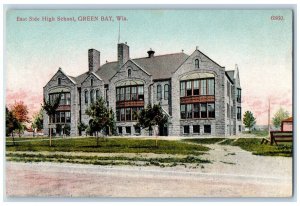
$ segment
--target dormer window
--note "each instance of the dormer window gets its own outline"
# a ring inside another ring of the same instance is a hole
[[[58,78],[58,85],[61,85],[61,78]]]
[[[131,69],[128,69],[128,77],[131,78]]]
[[[93,86],[93,79],[91,79],[91,86]]]
[[[199,59],[196,59],[195,62],[195,68],[199,68]]]

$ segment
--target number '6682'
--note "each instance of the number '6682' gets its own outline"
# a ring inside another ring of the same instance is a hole
[[[271,20],[275,20],[282,21],[284,20],[284,17],[282,16],[271,16]]]

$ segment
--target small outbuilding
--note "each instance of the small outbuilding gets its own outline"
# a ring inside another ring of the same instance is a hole
[[[294,118],[290,117],[289,118],[282,120],[281,125],[281,131],[293,131],[293,119]]]

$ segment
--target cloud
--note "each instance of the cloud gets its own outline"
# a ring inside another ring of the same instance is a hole
[[[15,90],[7,89],[6,92],[6,104],[9,108],[10,107],[16,102],[23,101],[24,103],[28,108],[29,114],[28,113],[29,118],[33,118],[31,117],[38,112],[41,108],[41,106],[43,99],[43,94],[35,92],[25,89],[21,89]]]

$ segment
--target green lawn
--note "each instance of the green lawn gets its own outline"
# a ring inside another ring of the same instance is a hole
[[[98,147],[96,145],[96,138],[90,138],[75,138],[54,140],[52,143],[52,147],[49,147],[49,141],[36,141],[16,142],[16,146],[13,146],[12,142],[6,142],[6,151],[51,151],[74,152],[78,151],[83,152],[90,152],[113,153],[145,153],[168,154],[182,154],[186,155],[195,154],[193,155],[202,154],[210,149],[204,146],[200,145],[189,144],[181,141],[158,140],[158,147],[155,146],[155,139],[144,139],[116,138],[112,138],[100,139],[100,143]],[[11,138],[7,139],[7,141],[11,141]]]
[[[70,163],[83,164],[106,165],[126,165],[145,166],[149,166],[172,167],[178,165],[182,165],[186,166],[186,164],[191,164],[195,167],[197,167],[201,164],[208,163],[212,163],[206,159],[202,159],[197,156],[188,155],[184,157],[170,157],[172,156],[161,158],[147,158],[140,156],[131,157],[121,156],[89,156],[77,154],[76,155],[62,154],[64,155],[53,154],[41,154],[37,152],[35,153],[27,154],[21,153],[23,154],[17,153],[7,153],[6,156],[7,160],[11,161],[34,162],[57,162],[61,163],[63,162]]]
[[[238,146],[247,151],[249,151],[256,155],[273,156],[282,156],[291,157],[292,155],[292,144],[282,144],[277,146],[275,145],[265,144],[261,144],[261,139],[257,138],[240,138],[236,141],[231,143],[230,145],[234,146]]]

